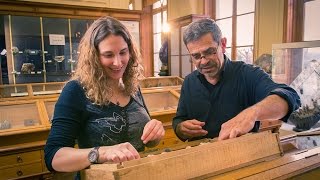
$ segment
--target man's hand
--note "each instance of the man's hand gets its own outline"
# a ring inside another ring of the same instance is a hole
[[[255,122],[257,119],[257,113],[255,108],[253,107],[246,109],[233,118],[222,124],[218,140],[223,140],[237,137],[245,134],[249,132],[254,126]]]
[[[201,136],[205,136],[208,132],[202,128],[205,124],[205,122],[202,122],[195,119],[191,119],[193,120],[187,120],[182,122],[177,125],[177,132],[176,132],[181,138],[186,139]]]

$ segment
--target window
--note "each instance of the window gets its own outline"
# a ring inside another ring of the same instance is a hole
[[[320,21],[317,19],[320,15],[320,10],[319,12],[320,6],[320,0],[315,0],[311,1],[308,1],[304,3],[304,29],[303,40],[305,41],[320,40]]]
[[[255,4],[255,0],[216,0],[216,12],[215,17],[217,23],[221,29],[223,36],[227,38],[227,45],[226,54],[229,58],[243,61],[252,65],[253,61],[253,54],[254,32],[254,20]]]
[[[159,76],[160,70],[161,69],[163,64],[160,59],[159,57],[159,53],[162,46],[165,43],[166,39],[166,35],[165,33],[167,26],[166,27],[167,21],[167,0],[159,0],[153,4],[153,49],[154,63],[153,68],[154,76]]]

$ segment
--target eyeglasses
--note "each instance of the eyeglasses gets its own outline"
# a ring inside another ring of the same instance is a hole
[[[207,57],[211,56],[216,54],[218,50],[218,47],[209,47],[209,48],[203,51],[201,52],[203,53],[196,53],[190,54],[192,58],[190,59],[194,62],[198,62],[203,58],[207,59]]]

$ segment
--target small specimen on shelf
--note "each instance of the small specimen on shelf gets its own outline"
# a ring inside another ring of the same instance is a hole
[[[0,130],[9,129],[11,128],[11,122],[8,120],[0,120]]]
[[[13,55],[14,55],[19,53],[19,51],[18,47],[13,46],[12,49],[12,51]]]
[[[25,74],[29,74],[33,71],[35,70],[35,65],[32,63],[23,63],[21,69],[21,73]]]
[[[34,126],[35,125],[35,121],[32,119],[25,119],[24,122],[24,126]]]
[[[63,56],[55,56],[54,59],[56,62],[61,62],[66,58]]]

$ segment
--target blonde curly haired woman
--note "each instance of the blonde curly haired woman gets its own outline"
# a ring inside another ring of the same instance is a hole
[[[154,119],[150,120],[150,116],[146,107],[138,85],[138,78],[142,76],[142,68],[140,64],[140,55],[134,44],[131,36],[125,26],[115,19],[110,17],[104,17],[95,21],[89,28],[82,39],[79,46],[79,57],[76,70],[72,78],[63,89],[61,94],[56,104],[50,133],[45,148],[45,158],[47,167],[50,171],[69,172],[73,172],[81,170],[94,163],[115,162],[121,162],[139,158],[139,151],[143,151],[146,146],[153,146],[157,145],[164,135],[164,129],[161,122]],[[73,148],[76,140],[79,148]]]

